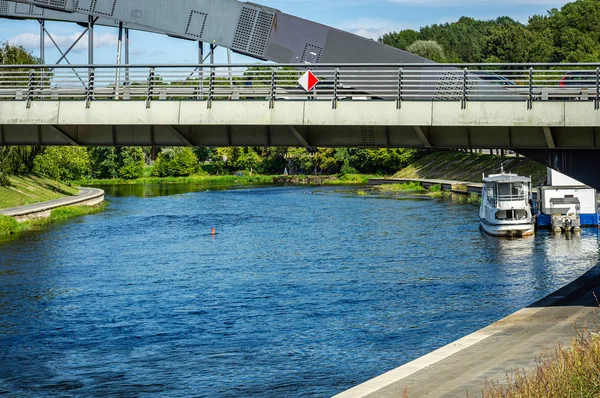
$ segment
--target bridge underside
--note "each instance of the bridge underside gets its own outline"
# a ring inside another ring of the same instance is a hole
[[[471,102],[462,110],[459,102],[404,102],[398,110],[394,101],[339,101],[335,110],[330,101],[278,101],[270,108],[269,101],[251,101],[215,101],[210,108],[206,101],[153,101],[147,109],[145,101],[93,101],[87,109],[84,101],[34,101],[28,110],[23,101],[0,101],[0,145],[81,145],[122,146],[126,145],[147,146],[255,146],[370,147],[461,148],[566,149],[599,149],[600,147],[600,111],[595,111],[592,102],[539,102],[529,111],[525,102]]]

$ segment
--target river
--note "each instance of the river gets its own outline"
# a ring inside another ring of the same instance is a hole
[[[402,195],[390,197],[356,195],[356,188],[272,187],[243,187],[235,189],[172,185],[106,187],[110,205],[106,212],[49,226],[42,231],[0,242],[0,393],[31,396],[213,396],[235,397],[330,396],[405,363],[483,327],[553,292],[593,267],[600,258],[597,230],[584,230],[581,236],[568,241],[543,232],[530,239],[508,240],[485,237],[479,230],[476,206]]]

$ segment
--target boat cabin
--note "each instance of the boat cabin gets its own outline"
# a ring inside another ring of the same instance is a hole
[[[495,219],[500,220],[519,220],[526,219],[531,216],[527,210],[531,194],[531,183],[529,178],[508,174],[494,175],[484,178],[485,190],[485,198],[491,207],[497,209],[495,215]]]

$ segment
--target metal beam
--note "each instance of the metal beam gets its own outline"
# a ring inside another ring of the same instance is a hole
[[[48,125],[49,128],[62,138],[67,141],[73,146],[79,146],[80,144],[72,138],[64,131],[59,127],[55,125]]]
[[[414,129],[419,138],[423,144],[426,148],[432,148],[432,146],[429,140],[425,134],[423,130],[420,126],[414,126]]]
[[[167,125],[166,128],[181,141],[186,145],[184,146],[188,146],[192,147],[193,145],[188,139],[184,137],[182,133],[176,128],[170,125]]]
[[[312,147],[307,141],[304,137],[295,126],[289,126],[290,130],[293,134],[298,140],[302,145],[302,146],[306,148],[310,148]]]
[[[548,147],[548,148],[553,149],[555,149],[556,148],[552,132],[550,127],[543,127],[543,130]]]

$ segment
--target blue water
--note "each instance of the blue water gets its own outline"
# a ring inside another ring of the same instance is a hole
[[[107,212],[51,226],[42,231],[0,243],[0,393],[31,396],[220,396],[231,397],[330,396],[403,364],[474,331],[541,298],[584,273],[599,261],[597,230],[588,230],[571,241],[543,233],[532,239],[504,240],[486,237],[478,230],[477,207],[421,198],[358,196],[337,188],[270,187],[186,192],[190,187],[169,188],[169,196],[156,196],[155,188],[113,188]]]

